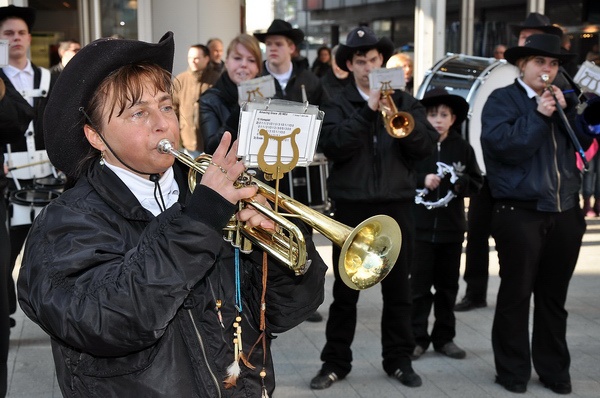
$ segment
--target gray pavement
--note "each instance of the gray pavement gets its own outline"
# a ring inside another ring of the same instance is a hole
[[[447,397],[506,397],[514,396],[493,382],[495,373],[490,337],[496,295],[499,283],[496,251],[490,253],[491,266],[487,308],[457,314],[457,334],[455,342],[467,351],[467,358],[462,360],[449,359],[431,351],[412,364],[415,370],[423,377],[423,387],[411,389],[386,376],[381,367],[380,323],[381,313],[380,288],[377,286],[362,292],[358,306],[359,323],[352,348],[354,357],[353,369],[346,379],[333,384],[328,390],[314,391],[309,388],[309,383],[320,367],[319,355],[325,341],[325,323],[304,323],[292,330],[279,336],[273,343],[273,353],[277,378],[276,397],[304,398],[309,397],[345,398],[362,397],[422,397],[426,398]],[[577,268],[571,283],[567,305],[569,313],[568,338],[572,358],[571,371],[574,397],[600,397],[600,218],[588,219],[588,229],[585,235]],[[56,381],[49,339],[39,327],[27,319],[20,310],[16,315],[17,325],[12,330],[8,363],[9,374],[8,397],[44,398],[61,397]],[[542,387],[534,372],[525,397],[552,397],[557,395]],[[331,262],[330,243],[317,233],[315,238],[322,256],[327,262]],[[333,275],[330,271],[327,276],[326,297],[320,311],[326,319],[331,297]],[[459,297],[464,294],[465,285],[461,278]]]

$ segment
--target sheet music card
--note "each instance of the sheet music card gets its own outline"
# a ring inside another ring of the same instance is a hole
[[[241,82],[238,88],[238,98],[240,107],[245,102],[250,102],[258,98],[271,98],[275,96],[276,90],[273,76],[270,75],[265,76]]]
[[[395,89],[404,90],[406,83],[404,77],[404,69],[400,67],[395,68],[380,68],[372,70],[369,76],[369,83],[371,89]]]
[[[280,152],[280,162],[286,164],[290,163],[294,157],[294,149],[292,141],[296,144],[298,160],[296,166],[308,166],[314,158],[322,121],[323,113],[315,106],[280,100],[273,100],[268,103],[252,102],[244,104],[240,115],[238,156],[243,159],[248,168],[258,168],[258,158],[262,151],[265,163],[272,164],[277,162],[278,149]]]
[[[9,51],[9,41],[4,39],[3,39],[1,40],[0,41],[0,67],[8,65]]]

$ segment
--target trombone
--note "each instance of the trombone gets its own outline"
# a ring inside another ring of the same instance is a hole
[[[567,130],[569,137],[574,145],[576,150],[579,154],[583,163],[584,172],[589,169],[589,164],[584,150],[568,120],[566,115],[560,104],[552,87],[551,82],[549,82],[549,74],[541,74],[541,79],[546,85],[546,89],[551,93],[562,122],[564,126]]]
[[[258,187],[258,192],[272,202],[277,201],[278,207],[286,211],[288,217],[296,217],[315,229],[335,244],[341,248],[338,266],[342,280],[349,287],[356,290],[366,289],[380,282],[392,269],[400,253],[402,236],[400,228],[394,219],[385,215],[379,215],[368,218],[353,229],[320,213],[277,191],[263,182],[253,179],[251,174],[247,172],[241,175],[236,182],[237,187],[253,184]],[[224,230],[224,239],[246,252],[251,251],[252,244],[256,245],[294,272],[298,276],[304,274],[310,265],[310,261],[306,257],[306,242],[300,229],[283,214],[274,211],[249,197],[238,204],[242,207],[249,204],[266,217],[272,219],[277,225],[275,232],[258,227],[251,228],[233,218]],[[194,191],[197,173],[204,174],[213,157],[205,153],[194,160],[190,157],[174,148],[169,139],[162,139],[156,147],[160,153],[169,154],[190,168],[188,179],[189,190]]]

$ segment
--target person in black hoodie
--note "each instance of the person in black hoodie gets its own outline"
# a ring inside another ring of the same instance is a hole
[[[416,344],[412,358],[417,359],[432,345],[436,351],[451,358],[461,359],[467,354],[453,342],[455,335],[455,318],[453,308],[458,291],[459,271],[463,243],[467,226],[465,215],[464,197],[478,193],[484,180],[476,160],[474,149],[461,137],[459,129],[461,124],[467,116],[469,105],[462,97],[450,94],[444,89],[433,89],[426,93],[421,101],[427,111],[427,119],[439,133],[436,151],[430,156],[416,164],[417,187],[425,189],[421,192],[423,201],[414,205],[416,225],[415,247],[411,273],[411,287],[413,304],[412,323]],[[428,319],[433,305],[435,320],[431,334],[428,333]],[[440,167],[441,164],[451,167],[452,171]],[[435,292],[430,291],[433,285]]]

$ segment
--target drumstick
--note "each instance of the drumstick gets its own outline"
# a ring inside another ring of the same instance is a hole
[[[30,167],[42,164],[48,163],[51,161],[47,160],[42,160],[44,161],[35,162],[18,166],[10,167],[8,169],[9,172],[13,170],[19,169],[22,168]]]

